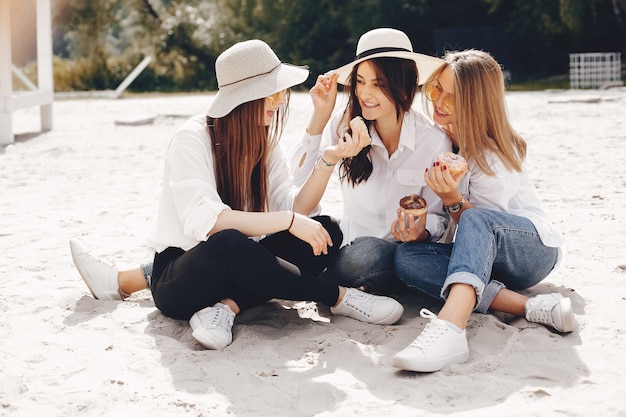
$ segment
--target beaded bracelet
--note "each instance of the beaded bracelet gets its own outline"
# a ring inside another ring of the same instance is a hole
[[[327,167],[335,166],[337,164],[335,163],[330,163],[324,160],[323,156],[321,155],[319,158],[318,163],[320,159]]]

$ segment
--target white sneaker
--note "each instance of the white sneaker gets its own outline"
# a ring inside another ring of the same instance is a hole
[[[342,300],[338,306],[330,308],[332,314],[347,316],[364,322],[376,324],[392,324],[398,321],[401,317],[404,310],[402,305],[394,299],[389,297],[373,295],[359,290],[355,288],[346,288],[346,292]]]
[[[101,300],[123,300],[129,296],[120,290],[118,280],[118,271],[116,266],[96,258],[85,250],[78,240],[72,239],[70,242],[70,248],[73,261],[75,266],[92,294],[94,298]]]
[[[546,325],[552,327],[558,331],[564,333],[573,331],[574,325],[574,319],[570,299],[558,293],[546,294],[537,295],[531,298],[526,302],[525,311],[525,316],[527,321]]]
[[[227,305],[217,302],[214,306],[208,307],[198,311],[190,318],[190,325],[193,331],[192,335],[199,343],[208,349],[221,349],[229,345],[232,341],[232,328],[236,314]]]
[[[469,350],[465,330],[460,331],[447,321],[439,319],[435,314],[426,309],[421,309],[420,316],[431,319],[419,336],[406,348],[395,355],[392,362],[394,367],[404,370],[422,372],[432,372],[440,370],[450,364],[466,362],[469,356]]]

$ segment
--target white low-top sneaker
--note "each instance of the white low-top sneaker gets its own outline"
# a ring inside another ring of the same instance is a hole
[[[330,308],[332,314],[346,316],[361,321],[374,324],[392,324],[398,321],[401,317],[404,311],[403,307],[399,302],[394,299],[389,297],[370,294],[359,290],[355,288],[346,288],[346,292],[341,302],[335,307]]]
[[[217,303],[213,306],[204,308],[193,315],[190,320],[190,325],[193,331],[192,335],[201,345],[208,349],[221,349],[229,345],[232,341],[232,328],[236,314],[226,305],[221,303]]]
[[[469,350],[465,330],[461,330],[447,321],[439,319],[435,314],[426,309],[421,309],[420,315],[431,320],[417,338],[406,348],[395,355],[392,361],[394,367],[404,370],[420,372],[433,372],[438,371],[450,364],[466,362],[469,356]]]
[[[549,326],[563,333],[572,332],[574,328],[574,317],[571,306],[571,300],[558,293],[542,294],[532,297],[526,302],[525,311],[525,316],[528,321]]]
[[[70,242],[70,248],[73,261],[76,268],[92,294],[94,298],[101,300],[123,300],[129,296],[120,290],[118,280],[118,270],[115,265],[96,258],[84,249],[81,243],[73,238]]]

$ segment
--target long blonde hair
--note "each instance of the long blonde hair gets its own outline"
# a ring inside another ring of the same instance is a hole
[[[438,77],[445,68],[450,68],[454,81],[454,119],[452,130],[449,134],[459,149],[459,153],[467,159],[473,159],[481,170],[488,175],[495,175],[489,164],[488,154],[495,154],[509,170],[522,171],[522,164],[526,156],[527,145],[525,141],[511,126],[506,110],[504,77],[499,63],[487,52],[471,49],[466,51],[448,52],[444,57],[445,64],[430,77],[429,81]]]
[[[267,163],[269,152],[277,146],[286,121],[289,98],[289,90],[287,90],[285,99],[286,103],[281,106],[273,118],[269,127],[264,125],[265,98],[241,104],[224,117],[218,118],[207,117],[206,123],[210,134],[213,153],[215,160],[215,174],[218,192],[223,202],[235,210],[254,211],[266,211],[268,207],[268,174]]]

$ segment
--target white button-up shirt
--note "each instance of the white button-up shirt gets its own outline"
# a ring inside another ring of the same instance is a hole
[[[440,153],[451,150],[451,143],[445,133],[424,115],[414,110],[411,110],[404,115],[398,149],[390,156],[375,129],[371,129],[372,147],[369,153],[373,166],[373,170],[368,180],[352,187],[345,178],[341,182],[343,202],[343,213],[341,217],[341,225],[344,235],[344,246],[360,236],[372,236],[389,240],[395,239],[391,233],[391,225],[397,218],[397,211],[400,199],[406,195],[418,194],[425,198],[428,204],[428,212],[426,226],[432,241],[437,241],[446,228],[448,217],[439,198],[424,182],[424,173],[426,168],[430,168]],[[321,135],[312,136],[308,135],[290,151],[291,170],[296,184],[301,185],[312,171],[319,156],[327,146],[336,144],[340,138],[337,133],[337,128],[343,115],[342,111],[333,116]]]
[[[167,151],[161,197],[158,211],[153,228],[148,237],[149,244],[159,253],[168,247],[176,247],[188,250],[207,239],[207,234],[214,226],[220,213],[231,208],[223,202],[218,194],[214,170],[214,158],[212,153],[211,138],[205,126],[205,116],[196,116],[185,122],[176,132]],[[270,211],[291,210],[298,190],[294,185],[288,171],[286,158],[279,145],[268,156],[268,202]]]
[[[544,245],[559,248],[559,259],[558,264],[562,263],[566,250],[566,241],[549,220],[541,207],[541,203],[535,188],[531,181],[525,168],[520,172],[508,170],[501,160],[495,157],[489,157],[490,166],[495,175],[489,176],[482,172],[474,160],[468,160],[468,173],[464,176],[459,185],[459,190],[474,207],[491,209],[527,218],[533,223]]]

